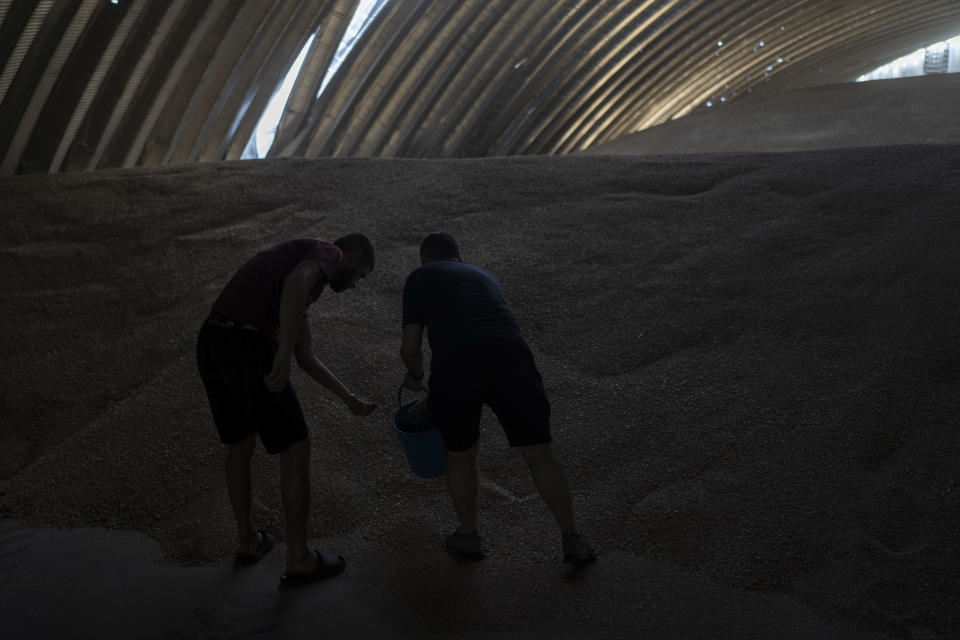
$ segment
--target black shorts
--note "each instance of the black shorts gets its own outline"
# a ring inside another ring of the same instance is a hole
[[[515,447],[549,443],[552,439],[550,431],[550,405],[532,354],[526,345],[510,340],[476,342],[439,362],[434,358],[429,383],[429,406],[431,417],[441,434],[448,451],[465,451],[478,441],[482,405],[486,403],[497,416],[511,446]]]
[[[201,329],[197,344],[197,363],[221,441],[225,444],[236,444],[256,432],[269,454],[279,453],[308,436],[306,424],[300,404],[291,383],[279,392],[270,392],[263,378],[271,369],[277,346],[275,341],[256,329],[224,326],[215,320],[207,320]]]

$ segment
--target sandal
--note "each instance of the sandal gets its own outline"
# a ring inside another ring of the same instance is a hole
[[[327,554],[323,554],[319,551],[315,551],[317,558],[317,564],[314,570],[304,573],[286,574],[285,572],[281,577],[279,587],[282,589],[303,586],[309,584],[338,575],[344,571],[346,566],[345,559],[341,556],[334,557]]]
[[[253,554],[245,554],[237,553],[234,560],[234,565],[238,567],[252,565],[259,561],[264,556],[274,548],[277,539],[276,535],[267,531],[259,531],[261,538],[259,545]]]
[[[562,535],[562,544],[565,563],[584,564],[592,562],[596,560],[597,556],[594,550],[580,534],[576,533]]]
[[[482,538],[476,533],[469,534],[459,532],[459,530],[455,530],[446,536],[446,550],[457,554],[465,559],[473,561],[482,560],[485,556],[482,546]]]

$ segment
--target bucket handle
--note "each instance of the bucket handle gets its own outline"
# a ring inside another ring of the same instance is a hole
[[[402,406],[402,395],[405,388],[405,384],[401,383],[398,390],[398,406]],[[421,391],[425,392],[425,393],[429,394],[429,389],[425,385],[421,385]]]

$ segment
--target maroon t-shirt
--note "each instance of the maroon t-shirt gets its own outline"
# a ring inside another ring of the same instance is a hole
[[[343,254],[336,245],[314,238],[298,238],[280,244],[259,253],[244,263],[228,283],[212,306],[211,312],[218,313],[239,323],[252,325],[276,339],[278,335],[279,308],[283,284],[287,275],[304,259],[312,259],[321,267],[322,276],[308,294],[307,307],[318,298],[329,281],[339,273],[343,260]]]

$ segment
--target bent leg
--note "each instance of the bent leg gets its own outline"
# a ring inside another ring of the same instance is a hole
[[[242,554],[252,554],[259,544],[259,538],[253,518],[252,505],[252,485],[251,460],[256,444],[256,435],[251,435],[243,440],[229,446],[225,469],[227,485],[231,504],[237,523],[238,533],[238,552]]]
[[[533,480],[541,496],[554,516],[563,534],[571,534],[576,532],[573,512],[569,488],[565,474],[554,454],[550,443],[518,447],[531,472]]]
[[[447,451],[447,484],[460,524],[458,531],[462,533],[475,533],[477,529],[476,515],[478,490],[477,467],[476,468],[478,443],[474,443],[471,447],[463,451]]]
[[[309,479],[310,440],[308,436],[290,446],[280,454],[281,470],[281,493],[286,524],[287,544],[286,573],[299,573],[312,571],[317,563],[315,555],[310,552],[307,543],[307,528],[309,516],[310,493]]]

